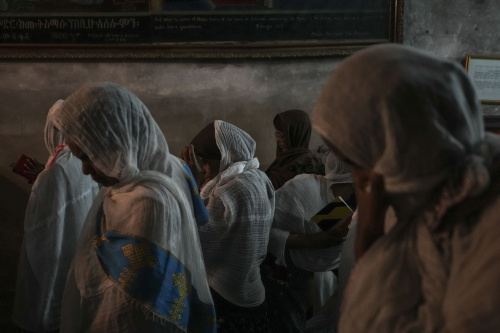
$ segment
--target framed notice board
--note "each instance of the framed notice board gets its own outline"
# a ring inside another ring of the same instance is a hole
[[[480,100],[482,104],[500,104],[500,55],[475,55],[467,54],[466,59],[466,70],[474,84]]]
[[[345,56],[367,45],[385,42],[402,42],[403,16],[403,0],[397,0],[0,0],[0,59],[18,60],[33,59],[139,59],[192,58],[249,58]]]

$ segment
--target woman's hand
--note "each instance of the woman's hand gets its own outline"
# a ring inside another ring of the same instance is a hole
[[[384,181],[383,177],[372,170],[368,170],[352,167],[352,173],[355,184],[358,207],[358,228],[355,249],[357,259],[359,259],[371,246],[376,240],[384,234],[384,221],[387,208]]]
[[[180,154],[180,158],[185,161],[190,169],[199,189],[203,183],[203,163],[202,158],[196,156],[194,146],[190,144],[189,146],[185,146],[182,150]]]
[[[339,243],[344,241],[349,231],[349,227],[352,219],[353,213],[345,217],[339,222],[329,229],[321,233],[324,240],[325,244]]]
[[[35,159],[28,158],[24,166],[25,166],[26,173],[28,173],[35,176],[35,180],[39,173],[40,173],[45,169],[45,165],[40,163]],[[34,182],[35,181],[29,180],[28,181],[29,184],[33,184]]]

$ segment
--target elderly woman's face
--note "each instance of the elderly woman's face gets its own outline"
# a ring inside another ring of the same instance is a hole
[[[106,176],[105,174],[96,168],[89,158],[80,148],[73,140],[71,137],[67,137],[66,140],[69,147],[71,151],[74,156],[81,160],[82,164],[82,172],[86,175],[90,175],[93,180],[103,186],[108,187],[113,185],[119,182],[119,180],[115,178]]]

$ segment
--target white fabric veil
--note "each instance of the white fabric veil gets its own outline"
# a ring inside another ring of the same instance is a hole
[[[392,193],[409,193],[429,190],[445,180],[453,170],[466,164],[473,172],[474,190],[484,188],[487,178],[483,165],[487,164],[488,144],[497,140],[485,134],[480,104],[472,83],[463,69],[457,64],[406,46],[384,44],[348,58],[333,73],[323,88],[312,113],[314,128],[353,162],[362,168],[371,169],[384,176],[386,190]]]
[[[314,128],[349,159],[360,167],[373,170],[383,176],[386,189],[392,200],[398,196],[416,195],[421,199],[427,199],[430,193],[440,195],[438,202],[428,201],[427,207],[420,209],[406,205],[398,213],[398,222],[385,236],[378,239],[364,255],[353,271],[342,308],[339,328],[339,332],[464,332],[479,331],[488,332],[498,328],[498,316],[490,315],[498,309],[500,268],[496,264],[500,250],[495,239],[499,237],[498,218],[492,218],[493,209],[498,210],[498,202],[476,221],[468,221],[466,225],[450,225],[444,234],[435,232],[447,210],[484,191],[489,182],[489,166],[500,147],[499,137],[485,132],[480,104],[472,82],[459,64],[426,53],[408,46],[385,44],[370,47],[346,59],[333,73],[322,90],[312,114]]]
[[[255,142],[247,133],[235,126],[226,122],[218,120],[214,122],[215,128],[216,142],[221,152],[221,161],[220,174],[204,185],[200,194],[205,201],[210,215],[210,222],[199,230],[210,286],[225,298],[234,304],[244,307],[252,307],[261,304],[265,298],[265,291],[260,276],[259,266],[265,257],[274,208],[274,190],[271,183],[266,175],[258,169],[259,163],[255,155]]]
[[[327,155],[325,163],[325,179],[329,182],[329,186],[334,184],[351,183],[353,182],[350,166],[345,162],[340,159],[331,151]]]
[[[284,184],[284,186],[276,191],[276,200],[274,222],[268,249],[272,254],[278,258],[278,262],[284,263],[285,243],[290,233],[305,234],[313,234],[323,231],[318,225],[311,221],[312,217],[334,199],[334,194],[329,187],[333,184],[340,183],[352,183],[352,178],[349,166],[337,158],[331,151],[327,156],[325,168],[325,176],[309,174],[298,175]],[[339,255],[343,245],[339,245],[325,249],[289,249],[293,261],[299,268],[314,272],[319,272],[331,270],[337,267],[340,260]]]
[[[59,131],[57,129],[52,122],[51,119],[53,113],[62,106],[63,100],[58,100],[51,108],[48,113],[44,130],[44,139],[46,147],[49,152],[49,156],[46,165],[46,169],[54,157],[56,148],[60,145],[65,143],[65,138],[63,134]]]
[[[146,107],[135,95],[119,85],[105,82],[84,86],[68,97],[60,110],[53,118],[54,123],[66,136],[70,136],[84,153],[88,155],[94,166],[108,176],[117,178],[119,182],[113,186],[102,188],[89,214],[68,279],[64,300],[68,311],[63,312],[61,328],[67,331],[88,329],[98,331],[118,330],[122,332],[131,332],[148,327],[153,331],[165,329],[164,324],[175,324],[179,330],[193,330],[176,321],[176,316],[165,315],[136,298],[104,272],[94,246],[99,210],[103,209],[106,230],[147,242],[157,249],[161,255],[173,257],[190,275],[192,285],[202,303],[214,307],[206,278],[206,274],[193,212],[193,205],[184,167],[178,158],[169,154],[167,144],[161,131]],[[102,309],[94,312],[88,309]]]
[[[61,305],[66,278],[75,251],[78,238],[88,212],[98,191],[98,186],[91,178],[82,174],[80,161],[65,147],[55,155],[55,149],[60,145],[65,143],[64,137],[54,126],[51,120],[53,113],[61,107],[62,100],[58,100],[50,109],[45,126],[44,135],[45,144],[50,155],[44,170],[39,174],[31,189],[31,194],[26,208],[24,224],[24,237],[20,255],[15,299],[13,309],[13,320],[20,327],[27,331],[52,331],[58,329],[61,310]]]
[[[107,176],[119,179],[121,181],[127,181],[143,170],[153,170],[171,175],[172,163],[173,158],[169,155],[168,147],[163,134],[146,107],[138,98],[118,86],[111,83],[104,83],[81,87],[69,97],[57,117],[53,117],[53,121],[60,130],[67,136],[71,136],[78,146],[84,151],[99,170],[105,170]]]

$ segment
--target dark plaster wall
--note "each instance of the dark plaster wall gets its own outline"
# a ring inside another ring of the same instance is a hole
[[[15,264],[21,239],[23,217],[30,187],[22,178],[12,173],[9,166],[23,152],[45,163],[47,155],[43,142],[43,129],[47,112],[56,100],[65,97],[86,82],[107,80],[123,85],[138,95],[150,109],[165,134],[172,153],[177,153],[203,125],[212,120],[221,119],[234,123],[249,132],[257,142],[257,155],[264,169],[272,160],[275,150],[272,121],[275,114],[288,108],[302,108],[309,111],[324,82],[341,60],[334,58],[306,60],[259,61],[212,63],[175,62],[135,63],[13,62],[0,62],[0,232],[1,255],[0,308],[9,311],[14,283]],[[496,0],[405,0],[404,43],[412,45],[464,64],[466,54],[500,54],[500,2]],[[0,331],[7,331],[8,314],[4,311],[0,316]],[[484,114],[500,114],[500,108],[496,106],[484,106]],[[310,148],[316,148],[321,142],[315,133]]]
[[[48,110],[57,99],[63,99],[83,84],[92,81],[113,81],[126,87],[140,97],[148,107],[164,132],[172,154],[177,154],[206,123],[216,119],[229,121],[249,132],[257,142],[257,154],[264,168],[272,161],[275,148],[272,121],[275,114],[289,108],[299,108],[310,110],[322,85],[337,63],[329,59],[290,61],[259,61],[240,63],[157,63],[0,63],[0,75],[4,78],[0,83],[0,100],[4,101],[0,107],[0,136],[2,140],[0,147],[0,155],[6,162],[0,165],[0,175],[4,175],[27,190],[23,180],[10,172],[9,163],[16,160],[19,153],[23,152],[44,162],[47,155],[43,142],[43,129]],[[320,143],[316,135],[310,147],[315,147]]]
[[[500,2],[496,0],[425,0],[421,1],[415,0],[405,0],[404,44],[411,45],[428,51],[439,56],[456,61],[465,66],[466,55],[493,55],[500,56],[500,9]],[[500,107],[495,105],[483,105],[483,111],[485,115],[500,114]]]

